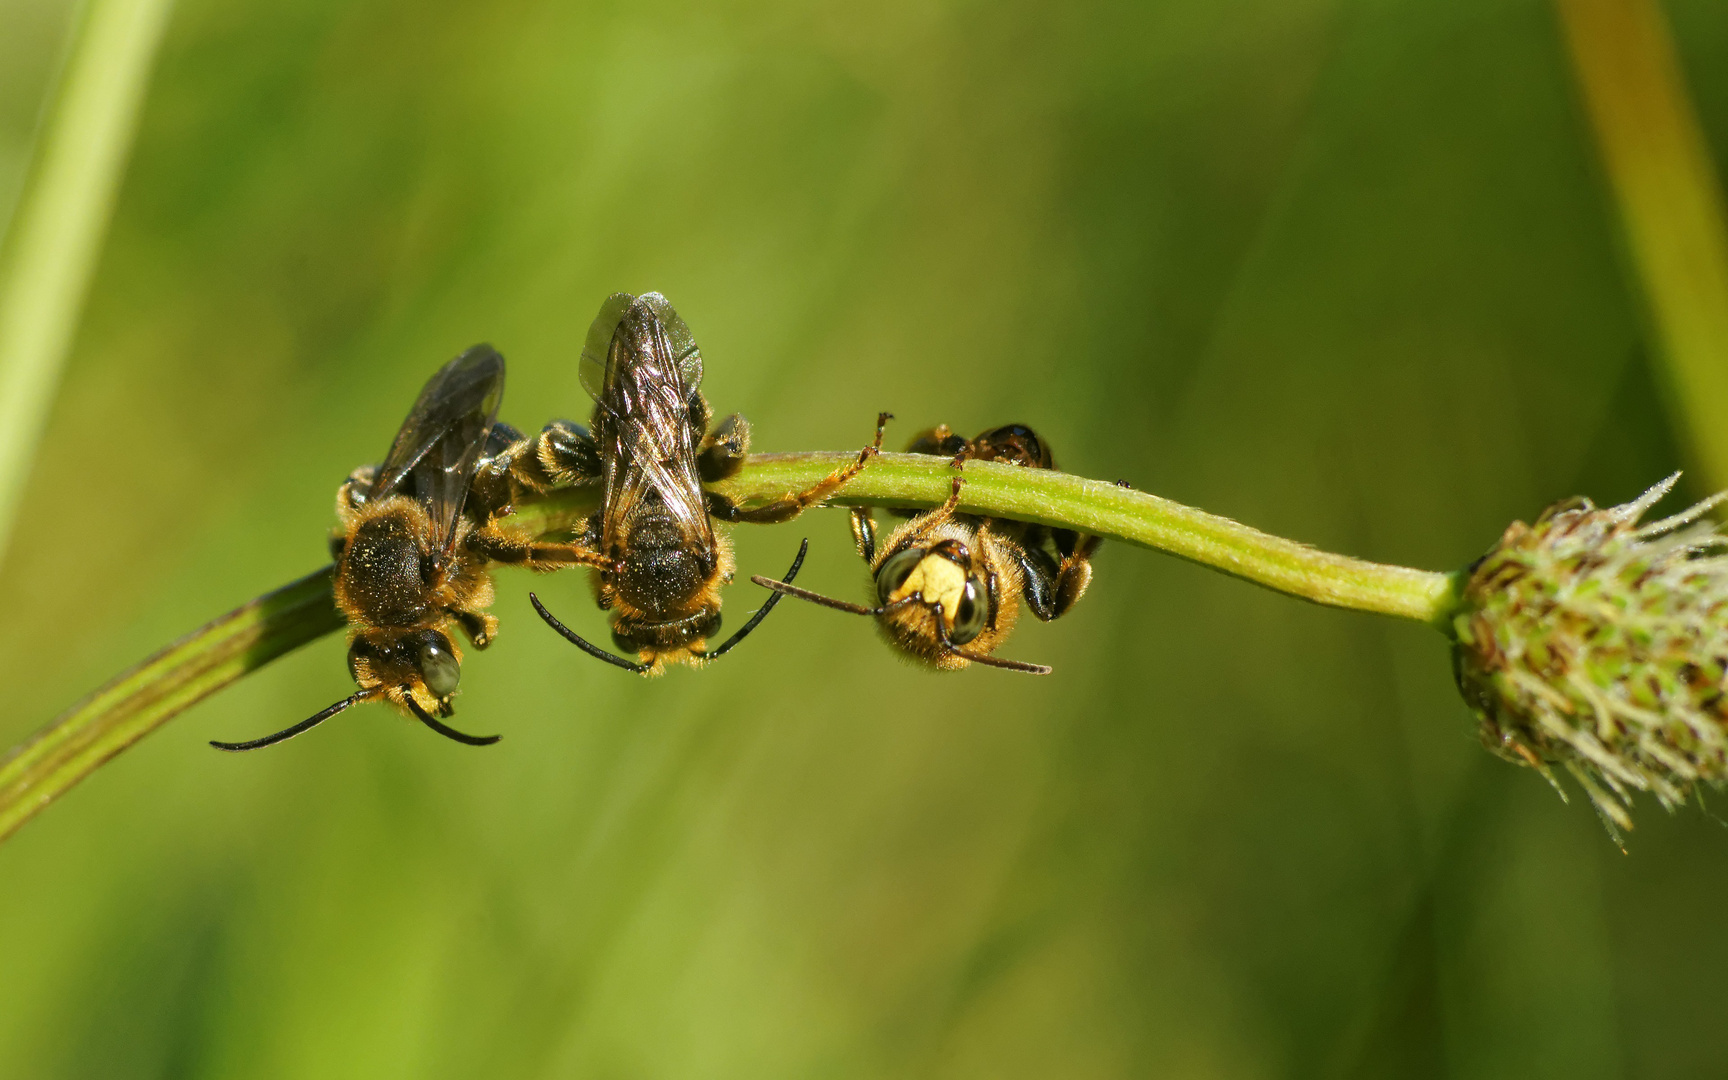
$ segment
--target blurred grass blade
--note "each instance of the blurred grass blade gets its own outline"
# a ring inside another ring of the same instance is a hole
[[[1636,275],[1640,280],[1683,426],[1713,488],[1728,486],[1728,423],[1724,423],[1724,403],[1728,403],[1728,219],[1724,213],[1721,189],[1679,63],[1670,29],[1657,0],[1555,0],[1586,108],[1624,225]]]
[[[284,654],[344,625],[332,597],[332,567],[327,567],[222,616],[161,651],[80,701],[0,762],[0,839],[4,838],[90,772],[196,702]]]
[[[0,256],[0,561],[4,556],[11,525],[94,269],[134,135],[153,60],[172,6],[171,0],[90,0],[83,14],[72,51],[38,140],[31,170]]]

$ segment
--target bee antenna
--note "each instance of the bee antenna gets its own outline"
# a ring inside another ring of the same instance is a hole
[[[981,654],[972,654],[950,647],[950,652],[969,661],[998,668],[1038,675],[1051,674],[1053,670],[1050,666],[1017,661]]]
[[[972,662],[1003,669],[1039,675],[1048,675],[1054,670],[1048,666],[1010,660],[983,654],[974,654],[963,651],[950,640],[947,630],[942,620],[941,606],[937,604],[934,621],[937,637],[943,648],[950,654]]]
[[[210,740],[210,746],[228,752],[241,752],[262,748],[282,742],[302,734],[350,707],[376,697],[378,691],[359,691],[312,716],[288,728],[261,738],[245,742],[233,743]]]
[[[823,606],[858,615],[879,616],[887,609],[883,608],[871,608],[828,597],[808,590],[792,586],[783,581],[756,575],[751,578],[752,582],[780,594],[788,595]]]
[[[409,708],[418,719],[435,732],[457,742],[471,746],[483,746],[495,744],[500,741],[502,735],[485,736],[485,737],[469,735],[454,729],[444,724],[421,707],[411,694],[405,694],[405,700]]]
[[[717,648],[694,655],[705,660],[716,659],[732,649],[758,626],[774,608],[783,594],[776,590],[771,592],[770,596],[756,613],[734,634]],[[783,579],[775,584],[784,585],[794,579],[800,569],[808,550],[808,539],[804,537],[797,555]],[[752,581],[761,581],[756,577],[752,577]]]
[[[589,655],[606,662],[636,673],[644,673],[649,671],[653,665],[628,660],[592,644],[570,629],[548,611],[532,591],[529,596],[533,606],[545,622],[557,632]]]

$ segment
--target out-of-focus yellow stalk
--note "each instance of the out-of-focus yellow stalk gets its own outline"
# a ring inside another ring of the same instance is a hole
[[[1724,212],[1721,189],[1681,71],[1669,27],[1657,0],[1556,0],[1563,32],[1626,234],[1683,426],[1712,487],[1728,485],[1728,269],[1728,216]]]
[[[30,173],[0,256],[0,558],[72,339],[129,153],[156,49],[168,20],[173,0],[89,0],[52,106],[38,139]]]

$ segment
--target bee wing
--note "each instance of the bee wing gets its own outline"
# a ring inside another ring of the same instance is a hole
[[[692,543],[711,544],[711,532],[696,466],[696,444],[703,433],[694,431],[689,410],[703,376],[701,356],[687,327],[661,294],[651,293],[638,298],[619,293],[608,299],[590,330],[582,360],[583,384],[596,401],[595,427],[602,454],[604,481],[602,542],[610,549],[625,536],[627,522],[634,511],[652,496],[666,505]]]
[[[448,549],[456,523],[496,418],[504,387],[504,357],[484,343],[464,351],[429,379],[395,439],[368,492],[368,501],[394,493],[410,480],[413,494],[426,504],[444,548]]]
[[[637,299],[634,295],[620,292],[607,298],[589,329],[579,363],[579,374],[581,385],[597,405],[605,409],[607,374],[613,339],[619,324]]]
[[[663,329],[674,367],[684,385],[693,393],[698,389],[703,377],[703,362],[693,337],[686,324],[663,295],[651,292],[638,297],[622,292],[611,295],[603,304],[587,335],[580,362],[580,382],[595,403],[605,405],[605,390],[613,340],[620,324],[633,309],[647,309]]]

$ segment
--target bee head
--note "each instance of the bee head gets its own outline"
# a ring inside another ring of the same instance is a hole
[[[461,677],[460,657],[452,641],[439,630],[423,629],[403,632],[369,633],[356,637],[350,646],[348,659],[351,676],[363,690],[394,687],[418,699],[421,690],[436,702],[437,708],[426,710],[447,713],[449,699],[457,690]]]
[[[927,547],[913,545],[885,559],[876,573],[877,598],[885,619],[904,621],[908,615],[921,624],[923,613],[940,616],[947,640],[957,646],[973,641],[994,621],[993,598],[985,575],[975,565],[967,545],[958,539],[945,539]]]
[[[873,617],[890,643],[905,654],[943,670],[958,670],[970,663],[1033,674],[1050,674],[1049,666],[1004,659],[991,654],[1014,626],[1017,593],[998,590],[1000,556],[992,554],[990,537],[953,530],[938,540],[928,522],[912,521],[877,554],[872,570],[876,605],[871,607],[840,600],[758,575],[750,580],[775,592],[855,615]],[[969,543],[982,544],[982,557],[975,557]]]

